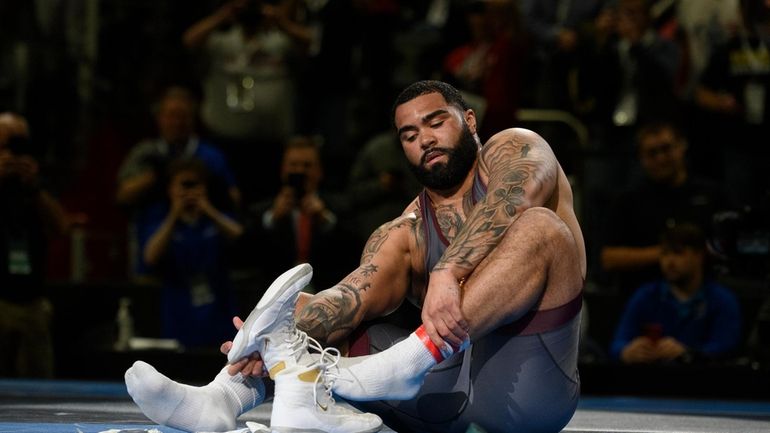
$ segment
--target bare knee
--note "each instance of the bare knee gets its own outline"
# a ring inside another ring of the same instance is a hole
[[[549,209],[544,207],[535,207],[526,209],[512,225],[508,231],[526,231],[535,234],[541,241],[552,240],[558,241],[562,239],[566,240],[572,238],[568,226],[564,222],[556,213]]]

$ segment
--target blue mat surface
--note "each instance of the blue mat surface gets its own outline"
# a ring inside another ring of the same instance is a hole
[[[18,380],[0,380],[0,433],[118,433],[143,433],[153,430],[163,433],[180,433],[177,429],[155,425],[142,414],[130,398],[123,383],[113,382]],[[664,433],[677,432],[701,433],[734,432],[750,433],[770,432],[770,401],[746,401],[642,398],[626,396],[600,397],[583,396],[573,419],[564,431],[572,433],[593,432]],[[247,420],[269,425],[271,403],[267,402],[239,417],[239,427],[244,427]],[[394,432],[386,427],[382,432]]]

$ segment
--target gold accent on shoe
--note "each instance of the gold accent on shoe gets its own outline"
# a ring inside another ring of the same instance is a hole
[[[313,368],[315,369],[309,370],[299,374],[298,377],[300,381],[311,383],[315,383],[316,379],[317,378],[319,374],[319,369],[317,368]]]
[[[284,361],[280,361],[271,368],[270,367],[269,373],[269,377],[274,380],[276,375],[278,374],[285,369],[286,369],[286,365]]]

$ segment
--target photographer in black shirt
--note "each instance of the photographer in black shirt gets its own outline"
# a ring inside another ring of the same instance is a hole
[[[47,244],[50,236],[68,234],[71,224],[70,219],[62,207],[42,185],[39,164],[33,155],[33,148],[26,119],[16,113],[0,113],[0,349],[0,377],[54,377],[54,358],[50,325],[53,309],[47,297],[45,281],[46,273]]]

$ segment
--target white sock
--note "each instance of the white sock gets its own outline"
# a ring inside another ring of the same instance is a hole
[[[408,399],[416,395],[424,380],[426,374],[437,362],[432,353],[414,331],[404,340],[377,354],[360,357],[342,358],[339,364],[339,378],[335,381],[333,389],[335,393],[345,398],[358,401],[377,400],[399,400]]]
[[[228,374],[226,368],[222,369],[212,382],[204,386],[196,387],[175,382],[160,373],[150,365],[141,361],[137,361],[125,373],[126,386],[130,395],[146,416],[158,424],[192,432],[203,431],[221,431],[234,430],[238,416],[261,403],[265,396],[265,386],[260,378],[246,377],[239,374],[232,376]]]

